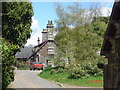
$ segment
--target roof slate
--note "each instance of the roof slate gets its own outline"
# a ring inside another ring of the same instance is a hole
[[[30,56],[33,52],[32,51],[33,47],[28,47],[24,46],[26,47],[20,49],[20,52],[17,52],[15,56],[17,58],[26,58],[30,57]]]

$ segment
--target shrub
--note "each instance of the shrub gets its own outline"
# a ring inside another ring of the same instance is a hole
[[[69,77],[67,78],[72,79],[76,79],[89,76],[102,76],[103,75],[102,70],[100,70],[97,66],[95,61],[91,62],[84,62],[80,64],[76,64],[73,68],[69,68],[70,70],[69,69],[70,74],[69,72]]]
[[[101,77],[102,73],[102,69],[101,71],[97,66],[97,62],[93,61],[94,62],[85,62],[82,64],[81,65],[82,69],[87,71],[86,72],[86,73],[92,76],[95,75],[93,76],[98,75],[96,76],[100,75]]]
[[[15,62],[15,56],[13,54],[14,51],[12,50],[16,49],[16,46],[8,43],[4,40],[2,40],[2,87],[3,89],[7,87],[13,80],[14,82],[14,67],[13,66]]]
[[[56,61],[56,66],[52,68],[50,72],[52,73],[50,74],[57,73],[61,73],[65,71],[66,71],[65,66],[65,62],[61,62],[56,60],[54,60],[54,64]]]
[[[56,73],[61,73],[65,71],[65,69],[64,68],[60,68],[60,67],[56,69],[55,68],[51,70],[51,74]]]
[[[29,69],[29,65],[22,64],[18,66],[20,67],[16,68],[19,70],[28,70]]]
[[[71,71],[68,78],[70,79],[74,79],[83,78],[81,77],[85,76],[86,72],[83,70],[81,69],[83,68],[78,67],[74,67]]]

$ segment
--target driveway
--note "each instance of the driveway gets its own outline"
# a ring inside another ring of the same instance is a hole
[[[37,76],[39,75],[38,74],[42,71],[37,71],[23,70],[16,70],[15,73],[16,73],[14,82],[12,82],[10,86],[12,87],[10,88],[61,88],[61,87],[52,82],[49,81],[41,78]]]
[[[14,82],[11,83],[10,88],[14,88],[12,89],[17,88],[31,88],[29,89],[34,88],[63,88],[63,87],[60,86],[55,83],[52,82],[41,78],[37,75],[42,71],[37,71],[23,70],[16,70],[15,73],[16,73]],[[103,90],[103,88],[95,88],[85,87],[81,87],[69,85],[64,85],[64,88],[66,88],[70,89],[68,88],[82,88],[79,90]]]

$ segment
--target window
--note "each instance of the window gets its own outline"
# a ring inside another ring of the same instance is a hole
[[[54,54],[54,47],[48,47],[48,54]]]
[[[49,35],[48,38],[48,40],[54,40],[54,39],[53,35]]]

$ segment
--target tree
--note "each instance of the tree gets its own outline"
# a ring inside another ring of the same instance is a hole
[[[2,22],[3,20],[2,25],[3,29],[2,34],[2,36],[6,39],[11,43],[15,44],[16,45],[22,46],[28,41],[25,41],[29,38],[30,38],[31,29],[30,28],[32,19],[31,18],[33,14],[32,7],[30,3],[26,2],[20,2],[22,3],[18,2],[5,2],[3,3],[2,4],[3,8],[2,13],[3,13]]]
[[[73,45],[73,42],[71,42],[72,38],[72,30],[71,32],[72,28],[69,26],[76,27],[83,24],[84,22],[83,23],[84,13],[84,9],[81,9],[81,7],[79,3],[74,3],[73,5],[68,7],[65,9],[63,8],[61,4],[57,4],[56,7],[56,12],[58,16],[58,19],[56,20],[57,26],[56,31],[59,33],[55,36],[57,37],[55,38],[58,44],[60,49],[64,52],[64,56],[62,57],[65,57],[68,61],[68,63],[74,62],[74,58],[73,47],[72,49]]]
[[[97,55],[97,53],[98,51],[99,53],[103,38],[104,37],[100,37],[104,35],[105,34],[103,34],[107,27],[107,20],[106,16],[105,18],[101,16],[100,8],[96,7],[98,8],[89,9],[87,10],[81,7],[79,3],[74,3],[73,5],[69,6],[68,7],[63,9],[61,5],[58,4],[57,9],[56,7],[56,12],[58,16],[57,22],[57,27],[56,29],[58,33],[57,34],[55,38],[56,42],[58,43],[58,47],[63,51],[65,52],[63,57],[67,58],[65,57],[67,56],[69,63],[71,60],[75,60],[76,63],[80,63],[81,61],[90,60],[98,60],[98,58],[101,59],[101,57]],[[70,24],[71,25],[74,27],[73,29],[69,28]],[[98,30],[98,31],[96,30],[97,28]]]
[[[63,57],[67,59],[67,61],[70,65],[71,61],[73,61],[73,58],[72,57],[73,57],[73,53],[72,53],[72,43],[71,40],[72,40],[71,35],[72,34],[70,29],[67,27],[62,28],[62,31],[59,32],[59,33],[56,35],[55,39],[58,45],[58,48],[62,51],[62,53],[59,53],[59,55],[61,55],[61,57]],[[62,54],[62,55],[61,54]]]
[[[27,41],[28,38],[30,38],[30,34],[32,31],[30,28],[32,20],[33,19],[31,19],[33,15],[33,11],[31,3],[27,2],[3,2],[2,5],[2,9],[3,7],[2,12],[3,16],[2,17],[2,44],[3,42],[2,47],[3,52],[2,57],[2,74],[3,72],[2,77],[2,88],[6,88],[14,79],[14,70],[13,66],[15,61],[15,55],[18,50],[23,46],[24,46]]]
[[[109,18],[109,16],[107,17],[97,17],[94,21],[94,18],[92,24],[94,32],[97,33],[98,36],[100,36],[104,37],[104,34],[106,30]]]
[[[73,43],[74,47],[73,45],[74,50],[73,53],[74,51],[74,55],[76,62],[77,63],[81,63],[81,61],[92,60],[93,60],[97,59],[97,55],[96,53],[100,50],[102,38],[97,35],[97,34],[93,32],[92,27],[84,25],[82,26],[80,26],[75,28],[73,33],[74,33],[73,37],[73,41],[74,45]]]
[[[55,20],[57,24],[57,29],[56,30],[58,31],[63,29],[60,28],[72,26],[75,27],[81,25],[83,25],[84,24],[86,19],[85,18],[87,17],[86,13],[88,12],[84,10],[86,9],[82,9],[81,5],[79,4],[81,3],[72,3],[74,4],[69,6],[65,8],[63,8],[63,6],[59,3],[57,3],[56,6],[56,13],[58,17],[58,18],[59,19]]]

